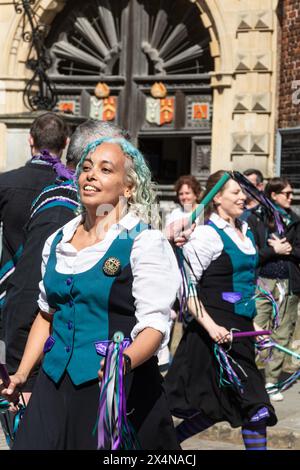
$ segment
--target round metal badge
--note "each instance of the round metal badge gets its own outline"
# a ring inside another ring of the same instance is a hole
[[[114,343],[121,343],[123,341],[124,337],[124,336],[123,332],[119,331],[118,331],[114,333],[113,339]]]
[[[108,276],[115,276],[120,273],[121,269],[121,263],[119,259],[114,257],[108,257],[110,258],[106,259],[103,265],[103,272]]]

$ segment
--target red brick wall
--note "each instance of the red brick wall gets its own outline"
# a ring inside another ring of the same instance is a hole
[[[280,81],[279,90],[279,102],[278,125],[281,128],[300,126],[300,7],[299,0],[282,0],[281,20],[282,26],[280,50],[281,49]]]

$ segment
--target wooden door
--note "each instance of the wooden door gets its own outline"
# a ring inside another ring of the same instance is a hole
[[[91,99],[98,103],[93,95],[96,84],[100,82],[109,86],[110,94],[116,105],[114,121],[128,129],[134,140],[146,148],[165,149],[157,157],[165,160],[161,165],[171,169],[165,171],[166,177],[159,182],[165,183],[183,171],[188,172],[193,168],[200,179],[202,174],[195,163],[202,144],[206,149],[210,144],[212,102],[209,73],[214,66],[209,51],[209,34],[201,23],[199,11],[196,5],[188,0],[91,0],[87,1],[69,0],[64,9],[55,19],[48,37],[47,43],[53,62],[51,77],[55,82],[59,97],[58,110],[71,113],[79,118],[89,118],[91,111]],[[175,167],[168,156],[171,138],[177,139],[177,147],[186,150],[177,157],[186,159]],[[152,96],[155,82],[165,87],[167,102],[163,102],[161,97],[156,98]]]

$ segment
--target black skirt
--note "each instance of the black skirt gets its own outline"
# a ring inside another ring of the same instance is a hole
[[[238,427],[247,424],[253,415],[262,407],[267,407],[271,416],[267,420],[267,426],[275,425],[277,421],[274,409],[265,390],[264,380],[255,363],[255,356],[254,339],[249,337],[234,340],[229,354],[243,369],[247,377],[242,374],[238,367],[232,366],[243,383],[243,393],[239,393],[235,388],[220,386],[220,379],[218,363],[214,354],[214,342],[203,327],[194,319],[188,326],[178,347],[165,381],[168,403],[173,415],[182,418],[187,418],[199,412],[210,418],[215,422],[226,421],[230,423],[232,427]],[[216,323],[228,329],[236,328],[242,331],[253,331],[253,325],[251,319],[227,312],[213,311],[208,311]]]
[[[99,382],[95,380],[76,387],[71,381],[67,373],[65,373],[59,384],[55,384],[41,369],[34,388],[33,393],[20,425],[13,448],[13,450],[97,450],[97,434],[94,430],[96,424],[99,399]],[[126,376],[125,384],[127,391],[127,406],[128,420],[136,432],[141,448],[145,450],[180,450],[171,415],[168,409],[165,395],[162,385],[162,378],[159,372],[156,358],[153,358]]]

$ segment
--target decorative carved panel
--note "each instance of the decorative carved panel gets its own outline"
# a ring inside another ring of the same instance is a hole
[[[239,32],[248,31],[252,29],[252,16],[251,12],[247,11],[245,12],[241,12],[238,16],[237,23],[238,21],[237,31]]]
[[[245,113],[250,111],[251,107],[251,95],[247,94],[239,94],[234,97],[234,105],[233,112],[236,113]]]
[[[273,14],[272,10],[268,9],[270,10],[266,10],[255,12],[254,17],[254,28],[255,30],[264,31],[268,31],[273,29]]]
[[[233,133],[232,136],[232,146],[231,153],[234,154],[247,154],[249,151],[249,134],[245,133]]]
[[[71,115],[78,116],[80,115],[81,105],[79,96],[75,97],[73,96],[75,95],[61,95],[54,110],[54,111]]]
[[[269,136],[266,132],[265,134],[261,134],[257,135],[252,134],[250,137],[250,147],[249,151],[253,154],[260,155],[260,154],[264,155],[268,154]]]
[[[273,26],[273,14],[271,10],[260,10],[240,12],[237,17],[237,32],[247,32],[253,30],[264,31],[268,31],[272,30]]]
[[[256,94],[252,95],[252,104],[251,109],[253,112],[260,113],[270,113],[271,109],[271,94],[269,93],[264,93],[262,94]]]
[[[234,102],[233,113],[241,113],[254,112],[259,114],[263,114],[270,113],[271,100],[270,93],[252,94],[246,93],[248,94],[241,94],[235,95]]]
[[[251,71],[262,72],[271,71],[272,67],[271,52],[257,52],[255,53],[246,51],[244,52],[239,52],[236,56],[236,61],[235,72],[238,73],[245,73]]]
[[[244,73],[250,71],[251,69],[251,58],[250,54],[246,53],[238,53],[236,57],[236,62],[235,71]]]
[[[191,168],[191,172],[196,178],[203,179],[208,177],[210,173],[211,148],[210,144],[205,143],[197,138],[193,138],[192,143],[192,155]]]
[[[271,64],[271,54],[270,52],[266,52],[260,53],[260,52],[253,55],[253,70],[259,72],[261,72],[270,71],[272,67]]]
[[[262,134],[242,133],[232,133],[232,145],[231,154],[234,155],[252,154],[257,155],[267,155],[269,151],[269,135],[266,133]]]
[[[186,102],[185,106],[186,110],[186,115],[185,128],[194,128],[211,129],[211,95],[187,95],[185,100]]]

